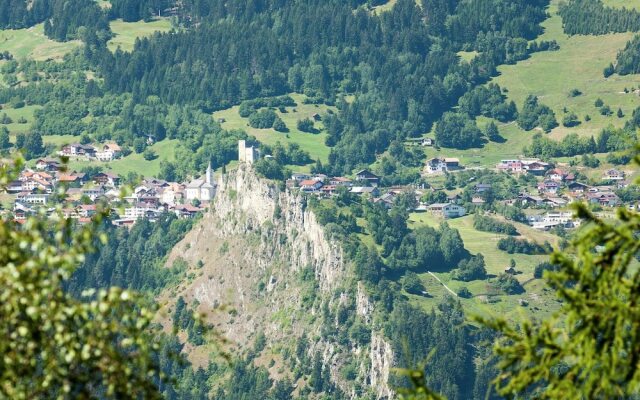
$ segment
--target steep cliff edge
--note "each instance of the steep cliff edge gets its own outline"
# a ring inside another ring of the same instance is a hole
[[[339,241],[328,236],[301,195],[280,189],[275,183],[258,178],[250,167],[244,166],[220,178],[217,195],[210,211],[170,254],[167,265],[172,266],[177,262],[188,265],[187,279],[161,296],[169,315],[174,311],[176,299],[180,297],[203,313],[211,324],[231,342],[229,349],[236,356],[256,347],[256,337],[267,344],[258,350],[253,362],[267,368],[272,378],[276,380],[286,377],[294,381],[299,390],[315,383],[308,377],[311,363],[321,363],[329,381],[351,399],[371,394],[378,398],[387,398],[392,395],[387,383],[393,358],[391,346],[370,326],[374,307],[362,285],[356,283]],[[188,345],[187,350],[193,362],[204,366],[208,358],[207,346]]]

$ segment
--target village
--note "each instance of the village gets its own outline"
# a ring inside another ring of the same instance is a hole
[[[13,201],[13,207],[0,212],[9,213],[19,222],[42,210],[53,214],[55,202],[63,204],[64,217],[77,219],[79,223],[88,223],[102,203],[112,209],[112,223],[117,226],[129,227],[142,218],[154,221],[165,212],[173,213],[180,218],[192,218],[208,208],[216,193],[216,181],[210,164],[202,177],[183,182],[170,182],[150,177],[144,178],[126,193],[120,176],[107,172],[97,172],[90,176],[83,172],[65,171],[61,162],[51,158],[41,158],[36,161],[33,168],[25,168],[16,180],[7,185],[7,192]],[[591,185],[577,181],[574,174],[537,159],[523,159],[501,160],[492,171],[513,176],[532,175],[538,184],[529,192],[522,191],[516,197],[498,200],[500,204],[528,209],[528,223],[536,229],[549,230],[558,227],[570,229],[580,225],[568,207],[571,202],[586,202],[603,210],[624,205],[615,191],[628,187],[630,183],[624,171],[610,170],[603,175],[601,185]],[[362,169],[351,177],[331,177],[321,174],[295,173],[285,182],[289,190],[296,190],[307,195],[330,198],[342,193],[362,197],[391,209],[399,195],[410,192],[416,199],[414,212],[426,212],[443,219],[457,218],[477,209],[483,210],[488,200],[487,196],[493,189],[492,184],[481,182],[473,184],[471,197],[464,200],[460,191],[453,191],[426,184],[390,187],[383,187],[382,178],[368,169]],[[121,156],[120,147],[113,142],[97,147],[80,144],[64,145],[58,154],[63,157],[71,157],[108,162]],[[440,157],[427,160],[423,170],[424,180],[467,170],[457,158]],[[238,160],[243,163],[254,164],[260,157],[260,151],[254,147],[248,147],[243,139],[238,144]],[[441,191],[438,198],[445,201],[429,202],[429,195]],[[64,188],[64,198],[58,199],[58,188]],[[628,203],[629,208],[639,208],[640,204]]]

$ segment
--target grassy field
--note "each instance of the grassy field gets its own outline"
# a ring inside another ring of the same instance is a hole
[[[157,32],[165,32],[171,30],[171,23],[169,19],[161,18],[146,23],[142,21],[129,23],[121,20],[115,20],[110,23],[111,30],[113,31],[114,37],[108,43],[108,48],[113,51],[119,47],[124,51],[129,51],[133,50],[134,44],[137,38],[150,36]]]
[[[627,7],[625,8],[629,9],[633,9],[640,10],[640,0],[603,0],[603,3],[607,6],[619,8]]]
[[[607,125],[622,126],[626,118],[609,117],[601,116],[594,105],[595,99],[600,98],[615,112],[620,107],[627,117],[640,103],[637,95],[623,93],[624,88],[640,87],[640,75],[622,77],[615,75],[607,79],[603,77],[602,71],[609,63],[614,62],[617,53],[634,34],[629,33],[594,36],[568,36],[563,33],[561,19],[556,13],[558,1],[553,0],[549,11],[552,16],[543,25],[545,32],[538,40],[556,40],[560,46],[560,51],[535,53],[530,58],[514,65],[500,66],[500,76],[492,80],[510,91],[507,96],[516,102],[519,108],[528,94],[537,95],[543,103],[555,110],[559,123],[562,119],[564,107],[576,113],[583,120],[587,114],[593,119],[573,128],[557,127],[550,135],[555,138],[560,138],[571,132],[587,135],[594,135]],[[571,98],[568,94],[574,87],[582,91],[583,95]],[[634,1],[633,4],[640,4],[640,1]]]
[[[459,231],[467,249],[473,254],[482,253],[485,259],[487,271],[490,276],[495,276],[503,272],[505,267],[509,265],[511,258],[516,261],[516,269],[522,272],[515,277],[524,285],[526,292],[521,294],[508,296],[501,294],[497,294],[487,281],[480,281],[464,282],[453,280],[450,273],[436,273],[435,275],[448,287],[455,292],[465,285],[475,297],[468,299],[460,299],[468,312],[486,315],[487,313],[506,314],[512,315],[517,308],[522,308],[519,304],[519,300],[523,299],[529,302],[527,309],[531,312],[550,312],[556,308],[555,302],[549,294],[542,281],[533,279],[533,271],[535,266],[549,258],[545,256],[536,256],[517,254],[511,255],[497,249],[497,242],[503,235],[477,231],[473,227],[473,216],[467,216],[462,218],[447,220],[448,224]],[[431,297],[410,296],[414,301],[427,309],[434,307],[439,302],[441,297],[449,293],[433,276],[425,273],[420,276],[428,292]],[[516,227],[523,237],[540,242],[547,240],[553,244],[557,243],[557,237],[543,232],[538,232],[525,225],[515,223]],[[410,216],[410,227],[426,226],[436,227],[443,221],[429,214],[423,213],[415,213]],[[486,300],[489,293],[494,302],[487,304]]]
[[[0,110],[0,115],[5,113],[11,118],[13,122],[11,124],[5,125],[9,130],[11,134],[15,136],[15,134],[28,131],[29,130],[34,119],[34,111],[42,107],[40,106],[24,106],[26,107],[15,109],[11,108],[7,108]],[[18,123],[18,121],[22,116],[27,122],[22,124]]]
[[[142,154],[133,153],[126,157],[109,163],[100,162],[74,161],[70,162],[69,167],[72,170],[79,170],[87,166],[101,166],[106,171],[122,175],[127,175],[130,171],[147,177],[156,176],[160,170],[160,161],[165,160],[173,160],[175,156],[175,152],[178,142],[177,140],[164,140],[149,147],[156,152],[158,156],[155,160],[149,161],[145,160]]]
[[[39,24],[31,28],[15,30],[0,30],[0,51],[8,51],[18,59],[27,58],[31,58],[37,60],[60,59],[67,53],[80,45],[80,41],[73,41],[61,43],[51,40],[44,35],[43,28],[43,24]]]
[[[439,148],[439,150],[432,147],[426,147],[425,151],[427,159],[435,157],[457,157],[465,167],[476,167],[480,166],[489,167],[494,167],[501,159],[517,158],[523,154],[523,148],[531,142],[531,139],[535,132],[526,132],[518,127],[515,122],[505,124],[495,121],[499,131],[505,142],[503,143],[487,142],[482,148],[476,148],[463,150]],[[482,129],[489,123],[490,119],[482,117],[478,117],[478,126]],[[426,136],[434,137],[432,133]]]
[[[329,149],[325,144],[326,133],[322,132],[315,134],[307,133],[299,131],[296,126],[298,120],[305,118],[309,118],[316,113],[323,114],[329,109],[336,111],[335,107],[331,107],[323,105],[303,104],[304,96],[299,94],[292,94],[291,96],[296,102],[298,106],[286,108],[287,113],[276,112],[291,131],[287,133],[278,132],[273,129],[257,129],[253,128],[248,125],[248,119],[240,117],[238,112],[239,106],[213,113],[215,119],[223,118],[225,121],[222,125],[224,129],[241,129],[254,136],[261,142],[268,145],[273,145],[278,141],[284,144],[289,142],[299,144],[301,148],[309,153],[312,159],[319,159],[324,162],[328,160]],[[322,131],[324,128],[321,122],[316,122],[315,126]]]

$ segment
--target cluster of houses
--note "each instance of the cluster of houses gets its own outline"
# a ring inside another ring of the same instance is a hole
[[[117,175],[107,172],[100,172],[90,177],[80,172],[63,172],[59,161],[48,159],[39,159],[35,165],[35,169],[24,169],[18,178],[7,186],[7,192],[13,196],[13,209],[1,211],[6,213],[11,212],[16,221],[20,222],[43,209],[50,213],[54,212],[53,204],[59,188],[65,187],[64,198],[58,199],[64,205],[63,213],[66,217],[76,219],[81,223],[87,223],[102,203],[111,207],[114,215],[113,224],[119,226],[131,226],[142,217],[154,221],[163,213],[170,212],[182,218],[190,218],[200,213],[215,196],[216,185],[210,164],[204,176],[185,183],[170,182],[152,178],[146,178],[123,197],[124,190],[121,180]]]
[[[75,143],[64,145],[57,155],[75,159],[94,160],[108,162],[120,158],[122,155],[122,149],[117,143],[107,143],[97,147],[92,145]]]

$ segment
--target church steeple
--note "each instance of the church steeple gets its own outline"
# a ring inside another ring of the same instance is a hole
[[[205,182],[209,184],[213,184],[213,171],[211,166],[211,162],[209,162],[206,172],[205,177]]]

